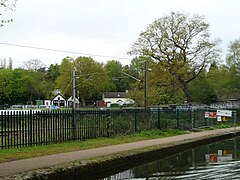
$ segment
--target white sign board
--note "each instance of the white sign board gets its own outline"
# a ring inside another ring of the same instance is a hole
[[[219,122],[223,121],[222,120],[221,116],[217,116],[217,121]]]
[[[232,117],[232,111],[228,110],[217,110],[217,116],[231,117]]]

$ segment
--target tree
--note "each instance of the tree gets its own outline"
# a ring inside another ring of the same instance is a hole
[[[5,10],[9,10],[7,9],[14,10],[16,2],[16,0],[0,0],[0,10],[4,9]],[[12,19],[5,20],[3,19],[1,20],[0,21],[0,27],[3,27],[5,23],[9,23],[13,21]],[[1,10],[0,12],[0,16],[2,16]]]
[[[189,91],[193,93],[190,94],[192,94],[191,98],[193,102],[197,102],[205,104],[209,104],[212,103],[217,102],[218,98],[216,93],[213,87],[215,87],[212,85],[214,84],[209,81],[208,82],[207,74],[204,70],[199,76],[192,81],[190,82],[189,87]]]
[[[126,77],[123,73],[123,69],[122,65],[119,61],[111,60],[113,61],[108,61],[104,67],[106,71],[108,79],[107,87],[107,91],[115,91],[119,92],[126,91],[128,87],[128,81]]]
[[[240,70],[240,39],[238,39],[236,40],[232,42],[231,41],[228,49],[228,53],[226,59],[227,63],[229,67],[234,66],[235,66],[239,69],[237,70]]]
[[[39,72],[35,72],[30,70],[18,69],[0,69],[0,104],[17,104],[15,103],[25,104],[30,101],[32,102],[33,104],[35,100],[40,99],[44,99],[45,97],[45,92],[47,88],[43,86],[45,83],[45,78],[44,74],[39,74]]]
[[[24,68],[30,70],[32,70],[36,72],[37,71],[45,71],[45,66],[46,66],[41,60],[37,59],[33,59],[26,61],[24,64]]]
[[[107,74],[104,68],[103,64],[97,62],[90,57],[78,57],[75,61],[76,72],[76,76],[78,77],[76,80],[76,91],[80,93],[79,94],[83,106],[86,106],[86,102],[93,102],[97,100],[101,99],[102,94],[105,90],[107,85]]]
[[[70,57],[67,57],[63,59],[60,66],[59,67],[59,75],[56,80],[56,88],[62,90],[62,94],[67,97],[70,97],[72,94],[71,84],[72,82],[71,71],[72,71],[74,67],[73,65],[74,59]]]
[[[217,45],[219,41],[211,41],[209,33],[209,25],[204,22],[204,17],[198,15],[194,15],[191,17],[183,13],[177,12],[176,13],[172,12],[171,14],[156,20],[146,28],[148,29],[141,33],[137,41],[133,45],[129,53],[139,56],[146,56],[158,63],[161,70],[159,71],[167,74],[165,81],[161,78],[161,82],[157,81],[156,83],[163,84],[166,86],[177,86],[183,90],[188,101],[191,101],[191,96],[187,85],[194,79],[209,65],[211,61],[215,60],[218,55]],[[162,77],[162,74],[157,75]]]
[[[240,97],[239,89],[240,87],[240,83],[238,83],[240,80],[239,72],[236,66],[233,66],[229,67],[225,65],[221,65],[217,66],[214,64],[212,64],[207,75],[207,79],[209,86],[210,84],[212,88],[217,96],[218,101],[225,101],[231,99],[239,99]]]
[[[61,67],[57,64],[53,65],[54,64],[51,64],[47,71],[47,75],[49,80],[55,81],[60,74],[59,71],[59,67]]]
[[[103,64],[97,62],[90,57],[79,57],[75,60],[69,57],[68,57],[64,59],[63,60],[59,68],[60,77],[59,75],[56,82],[57,84],[57,88],[59,88],[63,91],[63,95],[67,96],[65,97],[70,97],[72,94],[72,80],[71,73],[74,68],[76,71],[76,93],[77,95],[79,91],[79,94],[81,101],[84,107],[86,104],[86,102],[90,102],[94,101],[99,100],[106,87],[107,81],[107,75],[105,70],[104,69]]]
[[[0,69],[0,104],[8,104],[8,99],[12,98],[11,97],[12,91],[11,85],[13,84],[13,75],[12,70],[8,69]]]

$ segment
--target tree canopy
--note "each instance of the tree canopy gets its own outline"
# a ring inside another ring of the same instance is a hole
[[[120,61],[114,60],[110,60],[104,64],[98,62],[90,57],[85,57],[81,56],[75,59],[68,57],[63,58],[60,64],[52,64],[48,67],[43,64],[41,60],[37,59],[26,61],[24,68],[12,69],[12,59],[9,59],[9,66],[5,58],[0,60],[0,105],[5,104],[13,104],[18,103],[22,104],[33,103],[37,100],[51,99],[55,89],[60,90],[67,100],[72,96],[72,71],[76,70],[76,95],[80,100],[82,106],[86,105],[102,99],[102,93],[108,91],[124,91],[129,90],[129,97],[135,100],[137,106],[144,106],[144,87],[145,75],[144,62],[148,61],[148,103],[151,107],[153,105],[170,104],[182,104],[185,100],[208,104],[219,101],[226,101],[230,99],[240,99],[240,38],[230,42],[225,64],[220,64],[218,50],[218,41],[211,40],[209,32],[209,24],[206,23],[204,17],[199,15],[191,15],[179,12],[173,12],[156,20],[151,24],[142,32],[137,40],[133,45],[129,53],[135,55],[129,65],[123,66]],[[11,3],[16,1],[0,0],[0,10],[4,8],[11,8]],[[1,26],[6,23],[3,19]]]
[[[240,39],[238,39],[236,40],[232,42],[231,41],[228,49],[228,53],[226,59],[227,62],[229,66],[233,66],[232,65],[237,67],[240,71]]]
[[[57,79],[57,87],[63,90],[64,95],[68,97],[70,97],[72,93],[72,89],[71,84],[72,80],[71,73],[73,69],[75,69],[77,78],[76,79],[76,92],[79,92],[79,97],[81,101],[84,106],[86,105],[86,101],[93,101],[93,99],[100,99],[102,94],[105,90],[105,89],[107,82],[107,75],[104,69],[104,68],[103,64],[97,62],[90,57],[79,57],[75,60],[69,57],[64,59],[63,60],[59,68],[59,71],[60,75]]]
[[[183,90],[186,96],[187,100],[191,101],[191,96],[188,87],[188,83],[195,79],[201,72],[205,68],[210,65],[211,61],[216,60],[218,54],[217,47],[217,41],[211,41],[209,33],[209,25],[204,22],[204,17],[197,15],[190,16],[186,14],[178,12],[172,12],[172,13],[154,21],[153,23],[149,25],[145,31],[141,33],[137,41],[133,45],[129,53],[139,56],[146,56],[158,63],[161,70],[161,72],[166,72],[165,80],[160,83],[164,83],[168,86],[177,86]]]

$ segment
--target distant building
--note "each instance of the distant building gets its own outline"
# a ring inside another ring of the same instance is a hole
[[[55,95],[52,100],[44,100],[44,105],[47,106],[53,106],[62,107],[67,106],[67,102],[65,98],[60,93],[56,95]]]
[[[67,105],[68,107],[72,107],[73,103],[73,100],[72,95],[67,101]],[[79,100],[76,96],[75,99],[75,107],[79,107]]]
[[[107,107],[110,107],[112,103],[113,104],[117,104],[121,105],[134,104],[134,100],[133,100],[129,98],[128,99],[127,92],[104,92],[102,96],[102,100],[106,103],[107,103]]]

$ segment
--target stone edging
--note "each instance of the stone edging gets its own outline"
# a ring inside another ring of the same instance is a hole
[[[179,141],[168,144],[151,146],[149,147],[138,149],[126,151],[110,155],[85,160],[77,161],[65,164],[59,165],[54,166],[50,168],[35,170],[29,172],[16,175],[12,176],[5,177],[3,178],[7,180],[18,179],[29,179],[33,180],[46,179],[75,179],[96,179],[94,178],[106,175],[112,175],[107,173],[117,171],[128,169],[137,165],[148,162],[157,158],[158,159],[165,158],[180,152],[197,147],[202,145],[207,144],[226,139],[232,138],[236,136],[240,135],[240,130],[236,134],[232,133],[212,135],[204,137],[204,139],[200,138],[196,138],[184,140]]]

